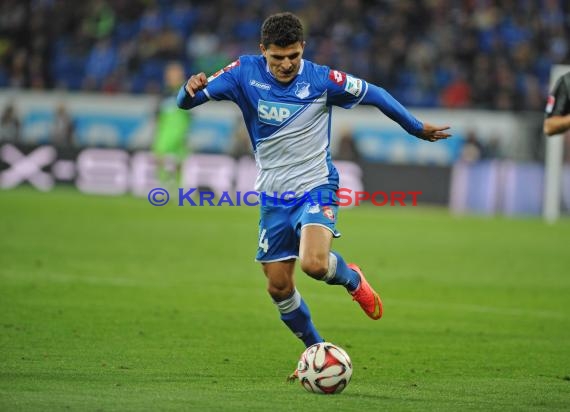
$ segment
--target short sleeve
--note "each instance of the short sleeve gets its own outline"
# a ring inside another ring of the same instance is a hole
[[[329,105],[333,105],[345,108],[351,108],[359,104],[366,93],[368,85],[364,80],[338,70],[328,69],[327,79],[325,80],[327,92],[327,102]]]
[[[553,90],[547,99],[547,104],[545,110],[545,117],[560,116],[570,114],[570,73],[568,73],[561,77],[556,83]]]

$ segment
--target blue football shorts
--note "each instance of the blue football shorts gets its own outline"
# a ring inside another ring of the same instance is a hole
[[[260,194],[260,214],[258,246],[255,260],[259,262],[272,262],[298,258],[301,230],[306,225],[316,225],[324,227],[331,231],[335,238],[340,237],[340,233],[336,229],[338,206],[337,187],[332,185],[324,185],[313,189],[302,196],[294,199],[284,199],[277,197],[266,197]]]

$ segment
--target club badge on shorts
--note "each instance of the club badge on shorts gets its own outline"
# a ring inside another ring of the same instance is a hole
[[[334,213],[331,207],[327,206],[322,207],[323,215],[330,220],[334,220]]]

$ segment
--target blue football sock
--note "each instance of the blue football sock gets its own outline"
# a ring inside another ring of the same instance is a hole
[[[274,302],[278,307],[281,314],[281,319],[287,326],[298,338],[302,340],[306,347],[308,347],[316,343],[323,342],[324,340],[319,334],[312,322],[310,313],[308,308],[298,291],[295,289],[294,293],[288,298],[282,301]]]
[[[360,283],[360,277],[354,270],[350,269],[340,254],[331,251],[329,259],[329,268],[326,275],[322,279],[327,283],[333,285],[343,285],[350,292],[356,290]]]

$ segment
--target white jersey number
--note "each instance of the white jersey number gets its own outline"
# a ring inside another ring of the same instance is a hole
[[[262,229],[261,234],[260,232],[259,247],[265,252],[263,253],[267,253],[269,248],[268,239],[266,236],[266,229]]]

